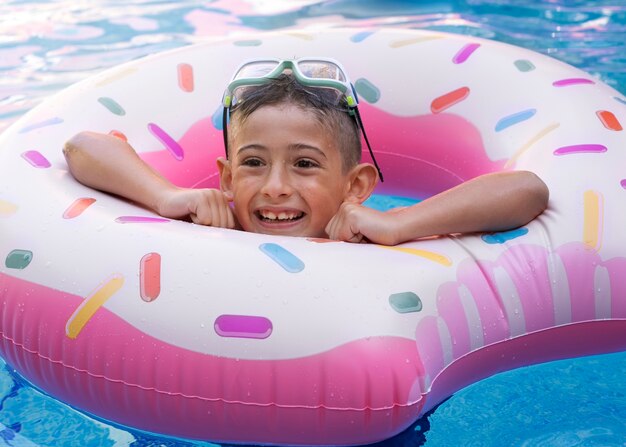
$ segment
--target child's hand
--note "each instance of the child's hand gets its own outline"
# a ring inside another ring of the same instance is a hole
[[[359,204],[344,202],[341,206],[337,213],[330,221],[326,227],[326,231],[330,239],[339,240],[358,243],[367,241],[384,245],[394,245],[400,242],[398,233],[397,220],[393,217],[402,210],[400,208],[385,212],[381,212],[364,206]]]
[[[221,190],[213,189],[174,189],[164,194],[158,206],[158,213],[164,217],[178,218],[189,217],[194,223],[209,226],[234,229],[237,225],[236,219],[227,199]]]

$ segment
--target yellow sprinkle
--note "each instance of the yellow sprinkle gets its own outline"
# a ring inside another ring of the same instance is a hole
[[[428,35],[430,36],[425,36],[407,39],[395,41],[390,43],[389,46],[392,48],[399,48],[405,46],[411,45],[424,42],[443,38],[443,36],[437,35]]]
[[[583,194],[584,208],[583,241],[588,248],[599,251],[601,245],[603,220],[603,198],[601,194],[595,191],[587,190]]]
[[[434,252],[418,249],[404,247],[382,246],[381,247],[396,251],[421,257],[437,263],[447,267],[451,266],[452,264],[451,260],[447,257],[443,255]]]
[[[310,34],[303,33],[297,32],[290,32],[285,34],[305,40],[309,40],[308,41],[314,40],[314,36]]]
[[[66,335],[72,339],[76,338],[86,324],[103,304],[122,287],[125,279],[121,276],[115,275],[105,283],[99,286],[91,295],[87,297],[75,311],[69,319],[66,325]]]
[[[18,208],[18,206],[12,203],[6,201],[0,200],[0,217],[6,217],[16,212]]]
[[[137,71],[137,68],[133,67],[129,67],[129,68],[118,71],[108,76],[100,81],[96,83],[96,86],[100,87],[108,84],[123,78]]]
[[[504,167],[507,168],[511,167],[523,153],[524,153],[533,145],[538,141],[557,128],[561,125],[558,123],[553,123],[545,128],[539,132],[527,142],[517,150],[513,156],[507,161]]]

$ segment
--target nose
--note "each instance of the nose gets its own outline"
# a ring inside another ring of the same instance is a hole
[[[261,189],[261,193],[272,198],[287,197],[291,195],[293,191],[293,188],[291,183],[289,174],[284,164],[281,163],[272,165],[268,172]]]

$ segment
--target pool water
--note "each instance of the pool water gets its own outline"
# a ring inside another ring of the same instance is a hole
[[[544,53],[584,69],[626,95],[626,1],[518,1],[486,0],[453,1],[297,0],[286,1],[238,0],[199,1],[131,0],[3,0],[0,4],[0,132],[41,101],[70,84],[115,65],[159,51],[203,41],[212,36],[238,35],[273,29],[323,29],[344,26],[426,29],[474,35],[511,43]],[[536,365],[497,375],[461,390],[401,435],[379,444],[385,446],[626,446],[626,352]],[[210,446],[215,444],[169,439],[130,431],[91,418],[47,396],[22,381],[0,359],[0,446]],[[379,209],[410,204],[400,199],[375,197],[371,203]]]

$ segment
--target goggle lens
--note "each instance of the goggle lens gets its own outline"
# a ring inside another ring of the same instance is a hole
[[[325,79],[336,80],[342,82],[346,82],[346,78],[342,70],[336,65],[330,62],[324,61],[299,61],[297,66],[301,73],[308,78],[313,79]]]

